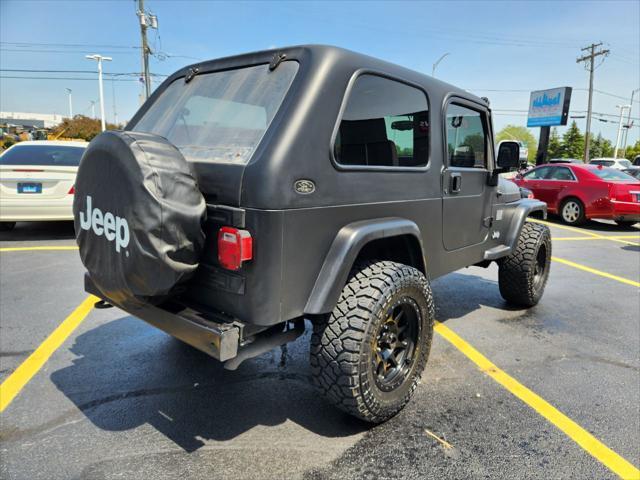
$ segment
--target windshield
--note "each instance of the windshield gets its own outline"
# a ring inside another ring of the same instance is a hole
[[[610,168],[604,167],[606,168],[599,169],[599,168],[590,170],[591,172],[599,177],[604,180],[613,181],[636,181],[636,179],[630,175],[621,171]]]
[[[132,129],[136,131],[153,133],[166,138],[178,148],[187,160],[223,163],[246,164],[249,160],[280,106],[298,69],[298,62],[286,61],[270,72],[268,64],[233,70],[197,75],[187,84],[182,77],[172,82]]]
[[[626,160],[618,160],[618,162],[622,167],[627,168],[631,167],[632,165],[632,163],[628,160],[624,159]]]
[[[85,147],[57,145],[16,145],[3,153],[0,157],[0,165],[27,165],[50,166],[78,166],[85,149]]]

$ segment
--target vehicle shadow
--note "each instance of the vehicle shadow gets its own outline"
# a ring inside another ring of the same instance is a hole
[[[344,437],[360,433],[372,426],[347,415],[332,407],[317,394],[311,384],[308,363],[308,333],[283,350],[278,349],[243,363],[236,372],[226,371],[219,362],[132,317],[124,317],[101,325],[78,336],[70,349],[76,357],[70,366],[54,371],[50,377],[57,388],[66,395],[95,426],[108,431],[125,431],[148,423],[188,453],[203,447],[206,440],[228,441],[258,426],[275,426],[291,421],[316,434],[325,437]]]
[[[587,220],[585,223],[576,228],[584,228],[584,229],[602,232],[609,232],[613,233],[618,232],[640,232],[640,222],[632,226],[621,226],[611,221],[611,222],[603,220]],[[557,224],[561,226],[567,226],[557,215],[550,214],[547,220],[551,223]]]
[[[9,231],[0,231],[0,241],[35,241],[58,240],[75,239],[74,225],[72,221],[56,221],[54,222],[18,222],[13,230]]]
[[[70,365],[52,372],[50,377],[54,385],[96,426],[106,431],[125,431],[149,424],[185,451],[193,452],[204,446],[207,440],[224,441],[232,440],[259,426],[275,427],[290,421],[317,435],[328,438],[348,437],[370,429],[371,425],[353,418],[334,408],[315,391],[310,382],[309,357],[310,323],[302,337],[284,349],[277,349],[243,363],[237,371],[226,371],[219,362],[130,316],[125,316],[100,325],[76,337],[70,349],[75,358]],[[434,282],[438,321],[462,317],[484,306],[507,309],[506,304],[499,295],[497,283],[472,274],[454,273]],[[69,421],[69,416],[78,413],[68,413],[47,423],[47,428]]]
[[[443,323],[452,319],[462,318],[477,310],[487,307],[512,312],[523,309],[509,305],[500,295],[497,280],[489,280],[480,276],[473,274],[473,270],[463,270],[470,273],[451,273],[432,282],[432,289],[435,297],[436,313],[436,319]]]

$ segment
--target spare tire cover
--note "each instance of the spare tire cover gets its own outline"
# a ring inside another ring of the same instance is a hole
[[[205,237],[202,228],[206,213],[206,206],[191,167],[176,147],[162,137],[146,133],[109,131],[101,134],[91,142],[82,158],[76,179],[73,209],[77,243],[82,261],[88,271],[93,282],[107,298],[117,304],[134,306],[170,294],[176,285],[186,280],[197,268]]]

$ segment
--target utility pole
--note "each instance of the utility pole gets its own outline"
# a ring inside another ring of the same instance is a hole
[[[451,54],[449,53],[444,53],[432,66],[432,77],[435,77],[435,71],[440,62],[447,56]]]
[[[621,137],[622,131],[622,125],[624,113],[624,110],[628,108],[630,109],[630,105],[618,105],[615,107],[620,109],[620,111],[619,124],[617,132],[616,143],[614,151],[614,158],[617,158]]]
[[[104,131],[106,130],[105,112],[104,105],[103,78],[102,61],[110,61],[113,59],[110,57],[105,57],[101,55],[95,54],[93,55],[87,55],[86,58],[92,60],[96,60],[98,64],[98,74],[99,92],[99,96],[101,119],[101,130]]]
[[[626,127],[624,134],[624,139],[623,143],[622,156],[624,158],[626,153],[626,149],[629,130],[631,129],[631,113],[633,105],[634,97],[635,93],[640,92],[640,88],[632,91],[631,96],[628,112]]]
[[[580,49],[583,51],[588,51],[589,53],[581,57],[576,60],[577,63],[588,62],[588,69],[590,73],[588,100],[588,109],[586,123],[586,125],[584,159],[584,163],[589,163],[589,158],[590,133],[592,109],[593,82],[595,66],[594,65],[596,56],[607,56],[610,51],[608,50],[604,50],[596,51],[596,48],[601,46],[602,42]]]
[[[66,88],[66,89],[68,96],[69,114],[69,118],[72,119],[73,117],[72,98],[72,89],[68,88]]]
[[[145,98],[149,98],[151,90],[151,84],[149,68],[149,56],[152,52],[148,45],[147,36],[147,28],[158,29],[157,15],[149,14],[144,10],[144,0],[138,0],[138,6],[137,15],[139,19],[142,43],[142,74],[145,87]]]

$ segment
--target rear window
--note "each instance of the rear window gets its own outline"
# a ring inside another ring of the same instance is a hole
[[[16,145],[3,153],[0,157],[0,165],[26,165],[49,166],[78,166],[85,149],[84,147],[57,145]]]
[[[605,167],[601,169],[592,169],[589,171],[604,180],[613,181],[637,181],[634,177],[619,170],[614,169]]]
[[[186,84],[183,77],[172,82],[135,125],[132,130],[156,134],[166,138],[178,148],[187,160],[239,164],[247,164],[278,110],[289,88],[298,69],[298,62],[286,61],[272,71],[265,65],[198,75]]]

